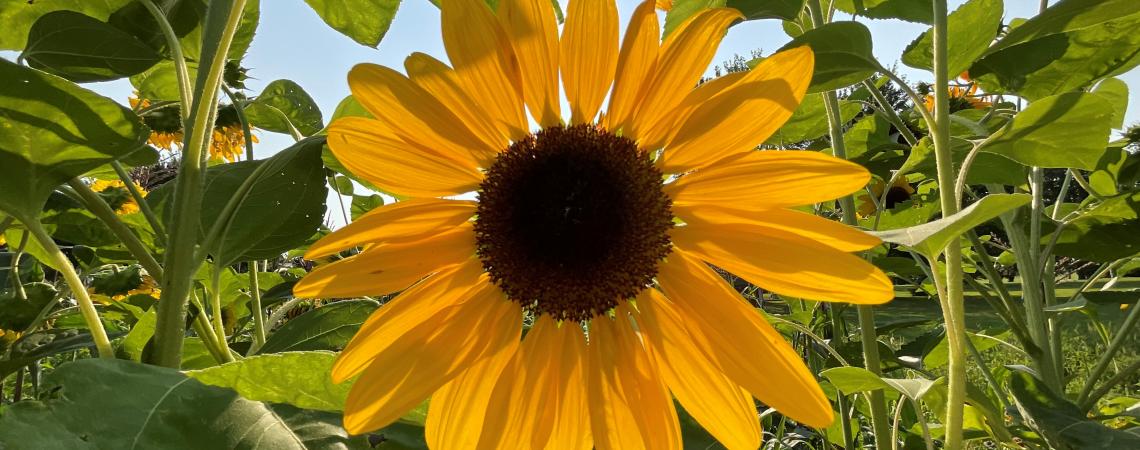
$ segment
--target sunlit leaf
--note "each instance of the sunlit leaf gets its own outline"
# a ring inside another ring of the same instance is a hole
[[[300,408],[330,411],[342,411],[351,383],[333,384],[329,373],[336,358],[335,353],[320,351],[291,352],[260,355],[205,369],[185,372],[187,375],[205,384],[233,389],[247,399],[276,403],[286,403]]]
[[[331,350],[340,350],[344,347],[371,313],[380,305],[376,302],[371,300],[350,300],[332,303],[305,313],[289,321],[271,334],[258,353],[263,354],[293,351]]]
[[[324,126],[321,112],[312,97],[293,81],[283,79],[270,82],[258,96],[245,107],[245,112],[252,126],[270,131],[289,134],[293,128],[306,136],[315,134]]]
[[[784,145],[817,138],[826,135],[830,130],[822,96],[815,95],[805,96],[797,109],[783,126],[772,135],[764,144],[771,145]],[[863,109],[859,103],[844,100],[840,102],[841,119],[843,123],[849,122]]]
[[[955,37],[948,40],[947,57],[947,72],[953,76],[965,70],[979,57],[983,54],[999,30],[1004,9],[1003,0],[970,0],[948,16],[948,34]],[[933,29],[929,29],[907,47],[902,56],[902,62],[908,66],[932,71],[933,65]]]
[[[360,44],[371,47],[377,47],[388,30],[400,4],[400,0],[306,0],[306,2],[321,18],[329,26]]]
[[[1095,169],[1105,150],[1110,132],[1113,109],[1109,102],[1096,94],[1084,93],[1067,93],[1037,100],[1015,116],[1012,122],[992,136],[989,145],[983,147],[982,151],[998,154],[1009,158],[1028,166],[1037,166],[1049,168],[1068,168]]]
[[[1052,4],[1045,11],[1014,28],[986,53],[991,54],[1008,47],[1042,37],[1092,27],[1140,12],[1140,3],[1130,0],[1062,0]]]
[[[909,247],[925,255],[933,257],[941,252],[951,240],[1011,209],[1027,204],[1032,198],[1026,194],[990,194],[953,215],[924,224],[912,227],[873,233],[884,241]]]
[[[1113,118],[1111,122],[1112,128],[1119,129],[1124,128],[1125,119],[1127,115],[1129,92],[1128,84],[1117,78],[1109,78],[1102,81],[1098,84],[1093,92],[1101,96],[1113,106]]]
[[[38,19],[44,15],[56,11],[64,10],[75,11],[93,17],[98,20],[105,20],[114,12],[125,6],[134,2],[134,0],[104,0],[100,1],[82,0],[52,0],[48,1],[6,0],[0,6],[0,39],[0,50],[23,50],[26,44],[29,30]]]

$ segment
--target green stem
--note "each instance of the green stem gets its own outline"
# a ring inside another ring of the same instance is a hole
[[[26,245],[28,241],[29,235],[28,231],[21,232],[21,238],[15,250],[16,250],[12,258],[9,270],[13,288],[16,292],[19,300],[27,300],[27,296],[20,277],[19,270],[20,261],[25,250]]]
[[[83,201],[88,210],[101,220],[119,239],[133,256],[138,260],[140,264],[156,281],[162,282],[164,273],[162,267],[142,242],[119,218],[115,211],[95,192],[85,183],[74,177],[68,184]]]
[[[251,129],[247,117],[244,112],[244,108],[239,102],[239,100],[231,90],[223,83],[221,86],[222,90],[229,99],[236,112],[237,117],[242,128],[246,153],[246,161],[254,161],[254,153]]]
[[[198,300],[196,295],[191,294],[191,301],[199,311],[192,323],[195,332],[202,341],[204,345],[218,364],[222,364],[229,362],[225,357],[225,352],[218,348],[218,338],[212,328],[205,309],[200,301]]]
[[[217,94],[221,81],[227,54],[245,5],[245,0],[215,0],[210,3],[203,32],[202,59],[194,92],[195,98],[185,131],[187,135],[171,205],[175,219],[170,228],[165,267],[169,274],[163,285],[162,298],[158,305],[154,343],[153,364],[175,368],[179,366],[185,333],[184,320],[193,277],[199,265],[195,253],[199,232],[199,216],[201,208],[205,166],[202,160],[210,143]]]
[[[1140,371],[1140,360],[1137,360],[1119,372],[1107,381],[1100,387],[1087,396],[1085,400],[1078,405],[1085,414],[1095,406],[1096,402],[1110,391],[1113,387],[1131,377],[1135,372]]]
[[[251,261],[249,264],[249,269],[251,301],[251,308],[254,315],[254,325],[253,344],[251,348],[259,348],[264,344],[266,336],[265,331],[264,310],[262,306],[261,299],[258,276],[259,265],[258,261]]]
[[[1002,390],[991,372],[987,363],[970,338],[965,339],[966,347],[970,354],[977,362],[984,379],[989,386],[1000,403],[1003,410],[1009,410],[1010,406]]]
[[[166,17],[163,11],[156,6],[151,0],[139,0],[155,20],[165,39],[175,67],[176,78],[180,96],[180,116],[183,122],[183,127],[185,130],[189,116],[192,97],[189,75],[185,59],[178,37]]]
[[[224,267],[215,264],[212,268],[211,275],[210,308],[213,328],[217,343],[221,347],[227,347],[225,330],[221,303],[220,280]]]
[[[910,130],[905,123],[893,108],[877,87],[869,80],[865,80],[861,83],[872,95],[879,107],[879,109],[896,128],[904,139],[912,147],[918,145],[918,139]]]
[[[114,354],[111,344],[95,307],[83,283],[71,262],[55,243],[53,239],[43,227],[41,223],[37,220],[20,220],[46,252],[48,257],[64,277],[77,301],[82,316],[89,330],[98,353],[101,358],[114,358]]]
[[[118,161],[112,161],[111,165],[132,196],[155,233],[156,238],[158,245],[164,245],[166,237],[164,227],[151,207],[126,170]]]
[[[1087,380],[1078,397],[1078,404],[1082,405],[1082,409],[1087,410],[1100,397],[1090,395],[1096,384],[1110,364],[1118,351],[1131,336],[1132,331],[1140,321],[1140,303],[1132,305],[1130,312],[1098,361]]]
[[[1017,218],[1022,213],[1016,211],[1004,214],[999,217],[1010,240],[1010,245],[1016,259],[1018,271],[1022,279],[1022,292],[1025,322],[1032,344],[1038,351],[1031,353],[1035,368],[1053,392],[1059,392],[1060,382],[1055,376],[1052,353],[1050,349],[1044,309],[1044,300],[1039,277],[1040,267],[1034,263],[1036,258],[1031,248],[1037,246],[1026,234]]]

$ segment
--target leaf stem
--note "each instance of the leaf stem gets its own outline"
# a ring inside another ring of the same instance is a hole
[[[192,96],[189,76],[185,58],[178,38],[163,11],[156,6],[151,0],[139,0],[150,13],[155,20],[165,39],[175,67],[177,82],[181,100],[180,105],[180,111],[184,130],[189,119]]]
[[[261,300],[261,295],[258,277],[259,261],[249,261],[249,277],[251,300],[251,308],[254,315],[254,325],[253,344],[250,349],[264,345],[266,336],[265,331],[265,315]]]
[[[84,203],[88,210],[108,226],[130,252],[156,281],[161,282],[164,274],[163,269],[139,238],[119,218],[115,211],[96,193],[85,183],[77,178],[73,178],[68,184]]]
[[[166,238],[164,227],[159,219],[150,206],[145,200],[145,198],[121,163],[112,160],[111,164],[122,182],[123,182],[139,207],[144,216],[154,231],[159,245],[164,245]]]
[[[20,271],[19,266],[27,244],[29,236],[28,230],[21,232],[21,238],[16,248],[9,268],[12,285],[17,295],[20,300],[27,300],[27,296],[19,273]]]
[[[1086,412],[1104,393],[1095,396],[1091,395],[1096,384],[1112,361],[1116,354],[1130,336],[1133,330],[1140,321],[1140,303],[1132,305],[1128,315],[1106,349],[1101,355],[1089,376],[1078,397],[1078,403]]]

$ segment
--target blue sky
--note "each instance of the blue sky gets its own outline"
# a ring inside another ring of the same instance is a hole
[[[415,51],[426,53],[447,61],[441,38],[438,9],[427,0],[408,0],[403,2],[389,31],[377,49],[362,46],[326,26],[302,0],[282,1],[262,1],[259,29],[243,65],[249,68],[252,79],[247,82],[252,94],[258,93],[265,84],[277,79],[286,78],[297,82],[314,98],[327,120],[340,100],[350,93],[344,76],[353,65],[362,62],[372,62],[402,70],[404,57]],[[743,23],[731,28],[713,61],[715,66],[737,54],[748,56],[752,50],[759,49],[769,53],[789,41],[777,20],[762,20]],[[887,68],[898,61],[905,46],[925,30],[926,26],[893,20],[885,21],[861,20],[872,30],[876,56]],[[293,143],[288,136],[261,131],[255,153],[261,159]],[[1126,123],[1140,122],[1140,71],[1134,70],[1122,77],[1133,90]],[[98,92],[124,102],[132,90],[126,79],[113,82],[88,85]],[[1037,0],[1006,0],[1006,17],[1029,17],[1036,13]],[[929,73],[898,64],[899,69],[911,82],[931,79]],[[617,0],[623,26],[637,4],[638,0]],[[338,224],[340,215],[336,205],[330,202],[330,211]],[[952,10],[965,0],[950,0]],[[850,19],[847,15],[840,13],[836,20]],[[12,58],[8,51],[1,56]]]

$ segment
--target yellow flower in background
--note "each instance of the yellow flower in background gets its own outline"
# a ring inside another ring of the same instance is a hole
[[[245,136],[234,105],[219,105],[209,152],[211,159],[219,161],[233,162],[239,160],[245,153]],[[152,130],[147,142],[158,148],[170,151],[180,150],[184,137],[180,115],[176,105],[155,109],[142,116],[146,125]],[[137,111],[151,106],[150,101],[133,96],[128,99],[133,109]],[[251,134],[252,143],[259,142],[256,135]]]
[[[376,209],[311,245],[305,258],[318,259],[360,246],[363,252],[317,268],[293,288],[299,298],[341,298],[402,292],[368,319],[338,358],[331,375],[336,383],[357,377],[345,406],[344,426],[354,434],[382,428],[430,397],[425,439],[436,450],[507,446],[580,449],[681,448],[674,398],[728,449],[758,448],[762,438],[753,397],[808,426],[827,427],[834,421],[830,403],[796,352],[762,316],[707,265],[716,265],[775,293],[794,297],[865,304],[888,302],[894,291],[885,274],[852,253],[878,245],[878,239],[838,223],[788,208],[832,200],[863,187],[871,176],[860,166],[812,151],[753,151],[787,120],[806,92],[815,56],[806,46],[772,55],[751,71],[732,74],[695,87],[730,24],[742,17],[736,10],[719,8],[699,12],[661,42],[654,1],[639,5],[619,46],[617,9],[611,0],[571,0],[561,38],[548,0],[501,0],[496,14],[481,0],[444,0],[441,5],[443,38],[451,66],[418,52],[405,60],[406,74],[374,64],[358,64],[347,77],[354,96],[376,119],[345,117],[330,125],[328,146],[350,171],[407,200]],[[561,116],[560,78],[571,116]],[[451,199],[475,191],[479,201]],[[523,318],[534,324],[522,339]],[[540,130],[530,130],[527,111]],[[608,93],[608,111],[598,114]]]
[[[96,287],[88,287],[87,290],[92,299],[102,304],[108,305],[125,300],[134,295],[147,295],[155,299],[159,299],[161,295],[161,290],[156,281],[150,275],[142,275],[140,284],[124,293],[109,294],[97,292]]]
[[[875,178],[871,181],[870,188],[870,193],[864,191],[856,196],[857,210],[858,215],[862,218],[872,217],[876,211],[876,202],[882,198],[886,184],[883,180]],[[896,205],[910,200],[916,191],[912,185],[907,181],[905,177],[899,177],[889,186],[883,207],[886,210],[890,210]]]
[[[951,112],[955,112],[968,109],[984,109],[989,108],[992,104],[991,97],[977,94],[978,88],[976,84],[971,83],[964,86],[948,86],[950,109]],[[927,111],[933,111],[935,106],[935,100],[933,94],[927,94],[924,101]]]
[[[157,148],[172,151],[181,147],[183,140],[183,132],[177,106],[156,109],[143,116],[144,122],[151,131],[147,142]],[[151,107],[151,101],[138,98],[137,94],[128,98],[131,108],[136,111]]]
[[[101,180],[97,179],[90,184],[91,189],[102,196],[117,214],[124,215],[140,212],[139,206],[125,184],[119,180]],[[135,182],[135,186],[144,198],[148,192],[140,185]]]

